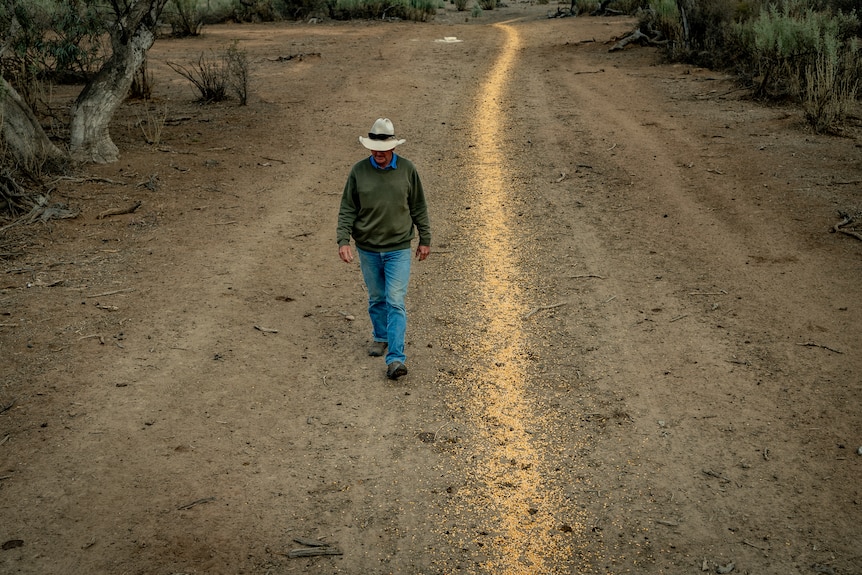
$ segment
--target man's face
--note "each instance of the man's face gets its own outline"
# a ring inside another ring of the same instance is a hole
[[[386,151],[372,151],[372,155],[376,164],[382,168],[387,167],[390,163],[392,159],[393,155],[393,150]]]

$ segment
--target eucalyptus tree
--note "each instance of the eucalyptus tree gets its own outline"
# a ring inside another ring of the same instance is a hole
[[[6,153],[25,169],[67,159],[85,162],[107,163],[118,160],[119,151],[109,135],[109,123],[130,89],[135,73],[143,62],[155,39],[160,15],[168,0],[0,0],[0,112],[3,143]],[[70,72],[80,72],[88,79],[70,111],[68,154],[50,142],[32,110],[34,100],[21,93],[27,79],[14,85],[7,76],[23,68],[41,73],[52,67],[66,66]]]

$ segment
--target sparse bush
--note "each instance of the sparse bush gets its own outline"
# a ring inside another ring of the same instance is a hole
[[[200,94],[199,101],[203,103],[213,103],[228,99],[231,93],[236,96],[239,101],[240,105],[246,105],[248,100],[250,73],[250,66],[247,54],[245,50],[240,49],[238,41],[233,41],[222,53],[208,56],[201,54],[196,65],[188,67],[172,62],[166,62],[168,66],[191,82]]]
[[[416,21],[425,21],[430,19],[437,13],[437,5],[436,0],[337,0],[330,11],[330,16],[336,19],[345,19],[362,18],[373,19],[398,18]]]
[[[171,62],[165,62],[168,66],[191,82],[200,94],[199,101],[205,103],[219,102],[228,98],[229,76],[228,66],[224,56],[216,56],[206,57],[202,52],[196,65],[190,68]]]
[[[575,0],[573,3],[573,13],[577,15],[585,14],[589,14],[595,11],[599,8],[600,4],[599,0]]]
[[[455,5],[457,11],[465,11],[467,6],[468,0],[453,0],[453,4]]]
[[[227,63],[229,83],[230,87],[238,99],[241,106],[247,105],[248,99],[249,79],[250,67],[247,52],[239,48],[238,41],[234,41],[227,49],[225,53],[225,59]]]
[[[161,135],[167,120],[167,106],[166,104],[160,114],[155,108],[151,110],[148,102],[145,106],[144,116],[138,119],[137,123],[140,128],[147,143],[156,147],[161,141]]]
[[[859,91],[859,78],[858,71],[859,65],[858,50],[848,49],[839,54],[837,46],[826,46],[819,54],[815,62],[808,65],[805,75],[806,88],[803,104],[806,119],[817,133],[827,132],[834,129],[845,121]]]
[[[163,15],[171,26],[172,35],[176,37],[183,37],[198,36],[204,23],[204,15],[205,11],[200,5],[198,0],[170,0],[165,9]]]
[[[496,9],[497,5],[497,0],[477,0],[478,4],[482,10],[492,10]]]
[[[646,22],[641,24],[649,29],[657,31],[664,38],[669,39],[669,48],[673,54],[679,50],[679,46],[685,45],[685,35],[683,27],[683,17],[675,0],[651,0],[649,16]]]

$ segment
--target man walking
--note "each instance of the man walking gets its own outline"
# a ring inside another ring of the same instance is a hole
[[[387,377],[394,380],[407,374],[406,358],[404,346],[407,320],[405,303],[411,264],[411,241],[414,237],[414,229],[418,230],[419,240],[415,255],[422,262],[430,253],[431,234],[429,215],[420,178],[415,166],[408,160],[395,154],[394,148],[407,140],[395,138],[394,126],[387,117],[375,121],[367,137],[359,137],[360,142],[372,154],[352,167],[343,191],[338,218],[337,237],[340,259],[349,264],[354,258],[350,245],[351,235],[356,245],[360,266],[368,293],[368,310],[372,325],[372,341],[367,352],[371,356],[385,356]]]

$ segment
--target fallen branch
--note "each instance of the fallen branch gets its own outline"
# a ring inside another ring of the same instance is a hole
[[[702,473],[708,476],[716,478],[726,483],[730,483],[731,481],[730,479],[714,471],[706,469],[707,470],[702,470]]]
[[[97,217],[97,219],[101,219],[112,216],[118,215],[129,214],[134,212],[142,205],[142,201],[137,201],[131,205],[124,208],[114,208],[108,209],[100,213]]]
[[[524,316],[524,320],[528,319],[540,311],[557,308],[562,306],[567,305],[568,302],[561,302],[559,303],[541,306],[536,307]]]
[[[125,288],[123,289],[115,290],[92,295],[85,295],[84,298],[89,298],[104,297],[121,293],[126,293],[135,291],[135,288]]]
[[[276,329],[268,328],[257,325],[256,324],[253,328],[264,333],[270,333],[277,334],[278,330]]]
[[[314,547],[293,549],[286,554],[290,558],[297,558],[319,556],[328,556],[343,555],[343,553],[340,549],[333,547],[326,546],[324,547]]]
[[[624,49],[629,43],[641,41],[647,39],[646,35],[638,29],[635,29],[633,32],[619,41],[612,47],[608,51],[612,52]]]
[[[302,545],[310,547],[327,547],[331,545],[329,543],[313,539],[301,537],[293,537],[293,541]]]
[[[663,45],[667,44],[667,40],[660,40],[660,35],[657,33],[655,37],[651,37],[643,32],[639,29],[635,29],[632,33],[617,42],[614,46],[609,49],[609,52],[615,52],[623,49],[629,44],[633,42],[655,46]]]
[[[318,57],[322,56],[320,52],[314,52],[310,53],[303,53],[293,54],[285,56],[279,56],[275,58],[268,58],[269,61],[279,62],[283,62],[292,60],[297,59],[301,62],[304,58],[311,57]]]
[[[830,233],[834,233],[838,232],[862,240],[862,233],[852,230],[844,229],[844,227],[854,223],[854,217],[848,214],[838,212],[842,219],[840,222],[836,223],[830,231]]]
[[[202,498],[181,506],[176,509],[181,510],[185,510],[190,509],[198,505],[210,502],[215,501],[216,497],[205,497],[207,498]]]
[[[796,345],[811,347],[816,347],[824,349],[839,354],[844,354],[841,351],[830,347],[812,342],[806,342],[804,343],[799,343]]]
[[[590,278],[605,279],[605,277],[600,275],[592,274],[580,274],[582,275],[578,275],[566,276],[570,279],[577,279]]]

